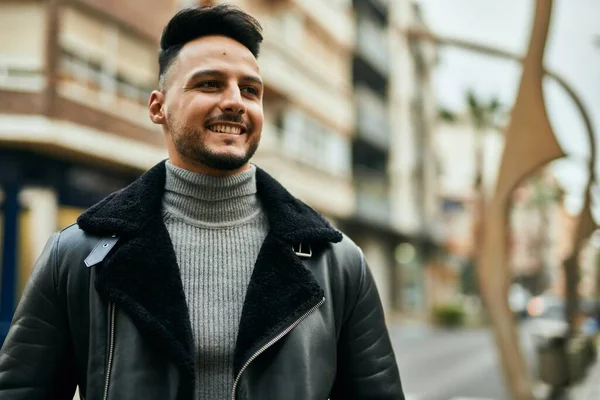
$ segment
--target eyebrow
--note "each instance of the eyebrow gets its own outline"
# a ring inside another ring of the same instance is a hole
[[[188,78],[187,83],[192,82],[204,77],[217,77],[223,79],[227,77],[227,74],[219,70],[208,69],[206,70],[197,70]],[[246,75],[239,80],[244,81],[249,81],[261,86],[264,85],[262,81],[259,77],[252,75]]]

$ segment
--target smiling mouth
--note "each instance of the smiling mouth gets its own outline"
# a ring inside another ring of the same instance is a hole
[[[244,134],[246,130],[239,126],[235,126],[222,124],[215,124],[208,127],[208,129],[212,132],[220,134],[224,134],[239,135]]]

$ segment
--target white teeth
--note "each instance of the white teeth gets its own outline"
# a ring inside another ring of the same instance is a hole
[[[231,134],[235,134],[237,135],[241,134],[241,129],[238,127],[229,126],[225,125],[214,125],[210,127],[210,128],[213,132]]]

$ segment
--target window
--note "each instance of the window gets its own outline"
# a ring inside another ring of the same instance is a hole
[[[12,90],[39,91],[44,88],[46,81],[43,71],[45,64],[44,56],[45,18],[44,5],[40,3],[26,2],[0,2],[0,86]]]
[[[351,150],[349,138],[341,135],[298,111],[290,110],[285,113],[283,120],[283,143],[284,151],[291,157],[303,163],[337,176],[346,177],[350,175],[351,169]]]
[[[81,58],[101,63],[108,58],[113,51],[107,40],[109,30],[112,26],[96,19],[73,8],[65,8],[62,15],[62,24],[59,39],[61,47],[72,54],[78,54]]]
[[[20,2],[0,3],[0,55],[0,65],[16,68],[24,68],[42,71],[44,65],[45,11],[42,4],[34,3],[29,3],[21,4]]]
[[[118,36],[116,64],[117,73],[121,76],[123,80],[130,82],[137,86],[142,86],[154,83],[157,79],[157,64],[158,46],[120,32]]]
[[[384,26],[380,23],[372,15],[373,13],[366,10],[361,10],[358,15],[356,28],[357,44],[357,49],[360,54],[377,68],[381,74],[387,75],[389,71],[389,59],[387,33]]]
[[[146,106],[149,96],[157,81],[157,51],[154,44],[135,37],[113,24],[92,17],[69,7],[64,13],[64,21],[60,37],[61,53],[61,82],[73,84],[69,88],[88,95],[101,94],[104,101],[112,99],[125,101],[132,104]]]

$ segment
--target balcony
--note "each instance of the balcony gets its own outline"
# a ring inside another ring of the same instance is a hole
[[[22,67],[6,66],[0,65],[0,90],[6,90],[24,92],[41,92],[46,85],[46,77],[43,71],[34,67]]]
[[[157,130],[156,126],[152,124],[148,117],[147,103],[151,90],[150,84],[144,85],[130,80],[119,74],[109,72],[101,65],[71,52],[63,50],[61,54],[61,59],[59,79],[57,87],[57,91],[61,97],[68,100],[102,112],[148,130]]]
[[[299,126],[300,131],[293,131],[293,124],[285,123],[283,127],[277,127],[272,121],[265,121],[261,143],[253,162],[259,165],[282,183],[295,196],[327,216],[333,218],[348,218],[355,213],[355,194],[351,175],[350,152],[343,143],[349,139],[339,135],[324,136],[322,132],[316,132],[316,135],[304,134]],[[333,150],[338,147],[337,151]]]
[[[389,76],[389,66],[390,60],[388,48],[388,42],[386,32],[374,19],[366,17],[359,17],[356,28],[357,36],[357,53],[375,69],[380,75]]]
[[[354,172],[356,196],[356,213],[358,218],[379,225],[388,227],[390,224],[390,210],[389,187],[386,175],[382,172],[361,166],[357,166]]]
[[[343,179],[350,179],[352,170],[351,163],[351,145],[350,138],[335,131],[308,117],[304,113],[288,109],[285,113],[283,120],[283,129],[281,133],[281,148],[285,156],[298,161],[308,167],[329,175]]]
[[[323,121],[327,121],[328,125],[345,134],[350,134],[353,129],[353,110],[351,100],[351,87],[348,81],[347,87],[342,87],[329,79],[331,75],[326,73],[321,69],[317,69],[308,57],[301,56],[288,47],[271,39],[266,39],[261,50],[260,62],[262,75],[266,86],[277,93],[289,99],[294,103],[308,110],[319,117]]]
[[[355,90],[357,122],[358,137],[379,148],[387,151],[390,145],[390,137],[391,129],[387,109],[387,105],[384,100],[373,91],[363,85],[358,85]]]

